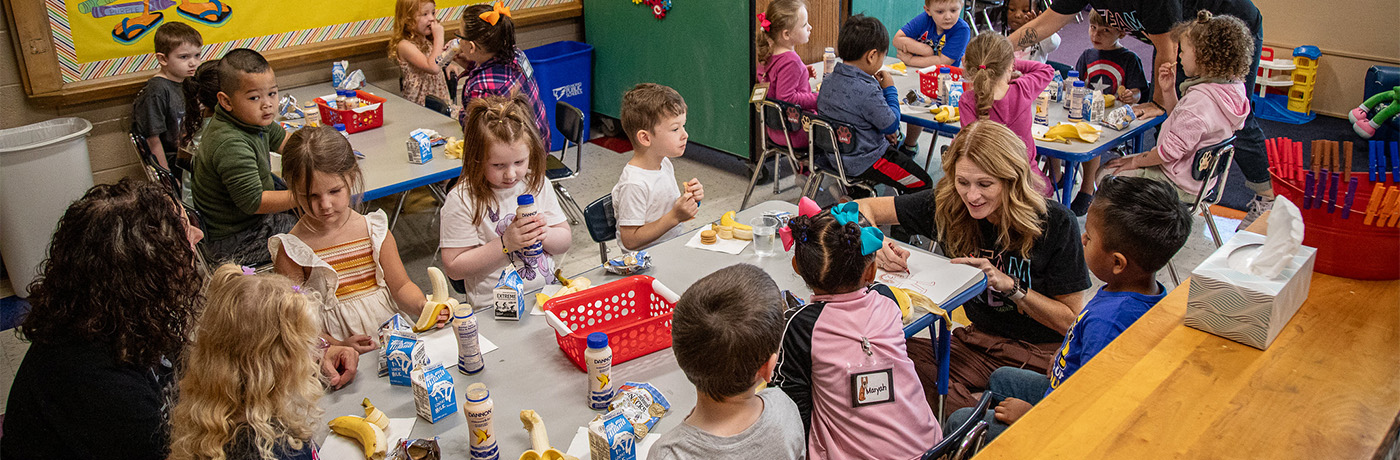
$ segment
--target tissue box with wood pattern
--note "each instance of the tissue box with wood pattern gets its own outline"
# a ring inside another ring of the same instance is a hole
[[[1249,262],[1263,246],[1266,237],[1252,232],[1240,232],[1193,270],[1183,323],[1188,326],[1263,350],[1271,344],[1308,296],[1316,252],[1315,248],[1300,246],[1278,276],[1270,278],[1253,274],[1248,269]]]

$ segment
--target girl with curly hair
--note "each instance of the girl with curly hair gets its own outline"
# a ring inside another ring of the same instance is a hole
[[[197,270],[194,246],[204,235],[188,223],[183,210],[166,189],[153,183],[125,181],[97,186],[71,204],[59,222],[38,278],[30,285],[32,309],[17,331],[31,344],[15,376],[6,411],[6,433],[0,440],[0,456],[8,459],[53,458],[56,452],[73,459],[165,459],[168,442],[167,418],[174,401],[174,370],[201,303],[203,278]]]
[[[976,404],[974,393],[986,390],[991,373],[999,367],[1008,366],[1047,372],[1053,356],[1085,302],[1084,291],[1092,287],[1083,256],[1079,225],[1067,207],[1040,194],[1041,179],[1026,163],[1024,142],[1010,129],[994,121],[984,120],[967,125],[954,139],[943,158],[944,175],[932,190],[906,195],[858,200],[862,212],[875,225],[895,224],[936,241],[940,252],[956,263],[976,267],[987,275],[987,290],[963,305],[972,324],[953,330],[947,405],[951,410]],[[922,382],[937,382],[938,365],[927,339],[911,338],[908,349]],[[880,268],[892,272],[907,272],[908,251],[889,243],[875,255]],[[931,405],[939,404],[936,385],[925,385],[925,395]]]
[[[195,326],[194,337],[186,350],[186,361],[179,382],[180,399],[173,411],[171,459],[260,459],[314,459],[313,428],[322,414],[316,403],[324,393],[316,359],[329,344],[319,336],[321,329],[311,303],[289,279],[277,274],[255,275],[251,269],[229,264],[216,270],[209,285],[207,306]]]
[[[1184,202],[1192,202],[1203,188],[1213,186],[1192,177],[1194,157],[1198,149],[1218,143],[1232,136],[1244,126],[1252,108],[1243,80],[1251,70],[1254,40],[1245,23],[1231,16],[1213,16],[1210,12],[1201,10],[1196,20],[1180,24],[1172,31],[1179,41],[1181,66],[1188,79],[1180,84],[1181,99],[1177,100],[1175,92],[1166,91],[1160,102],[1170,115],[1162,125],[1157,147],[1148,151],[1111,160],[1104,166],[1116,175],[1142,177],[1168,182],[1175,186],[1179,198]],[[1169,85],[1176,83],[1175,67],[1165,64],[1158,69],[1158,84]]]

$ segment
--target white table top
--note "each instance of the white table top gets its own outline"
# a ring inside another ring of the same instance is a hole
[[[433,147],[433,160],[421,165],[409,163],[406,147],[409,133],[416,129],[424,128],[435,130],[445,137],[462,137],[462,131],[456,120],[408,101],[387,90],[367,84],[362,90],[384,98],[384,121],[381,127],[350,134],[350,140],[353,147],[366,157],[359,161],[364,181],[365,201],[405,191],[460,175],[463,160],[448,158],[443,152],[443,147]],[[334,94],[334,88],[328,83],[290,89],[284,93],[297,97],[298,104],[303,104],[317,97]],[[280,163],[273,168],[280,170]]]
[[[438,436],[444,459],[469,459],[465,418],[460,409],[465,388],[476,381],[488,385],[495,407],[494,425],[502,458],[515,458],[531,445],[518,417],[521,409],[533,409],[545,419],[552,447],[566,449],[578,428],[587,424],[598,413],[587,408],[585,401],[587,375],[579,371],[558,348],[554,332],[540,316],[525,316],[521,321],[496,321],[488,310],[480,310],[480,333],[501,348],[485,355],[486,369],[473,377],[451,370],[459,401],[459,411],[434,424],[418,418],[412,433],[415,438]],[[655,266],[644,274],[654,277],[679,294],[695,281],[721,267],[739,263],[752,263],[772,274],[777,285],[805,298],[811,293],[790,267],[790,253],[782,252],[775,256],[758,258],[750,246],[737,256],[684,246],[701,224],[690,223],[692,231],[648,249]],[[377,351],[361,355],[356,379],[341,390],[328,393],[320,402],[326,420],[345,414],[363,415],[360,401],[367,396],[391,417],[415,417],[413,398],[410,387],[395,387],[377,376]],[[673,407],[653,431],[663,433],[676,429],[697,401],[695,390],[678,367],[669,348],[614,366],[612,380],[617,386],[626,381],[649,382],[661,390]],[[771,200],[739,213],[737,219],[744,223],[768,210],[797,211],[794,204]],[[605,273],[600,267],[582,274],[596,285],[623,278]],[[316,439],[324,439],[327,433],[322,425]],[[451,334],[446,328],[429,334]],[[967,280],[939,280],[954,283]],[[923,252],[923,257],[939,258]],[[533,307],[533,295],[528,303]]]

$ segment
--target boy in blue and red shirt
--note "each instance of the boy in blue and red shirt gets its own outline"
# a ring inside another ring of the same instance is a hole
[[[937,65],[960,66],[964,54],[972,36],[972,29],[961,17],[963,0],[925,0],[924,11],[911,20],[897,32],[893,39],[893,44],[896,49],[896,56],[910,68],[923,68]],[[922,131],[922,127],[912,124],[907,124],[905,141],[899,150],[912,158],[918,151],[917,140]]]

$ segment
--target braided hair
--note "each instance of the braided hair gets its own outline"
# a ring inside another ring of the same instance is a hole
[[[789,219],[788,226],[795,244],[794,255],[794,267],[809,287],[815,290],[833,294],[852,292],[864,286],[864,272],[875,262],[874,252],[869,255],[862,254],[860,225],[854,222],[842,225],[827,210],[813,217],[799,216]]]

